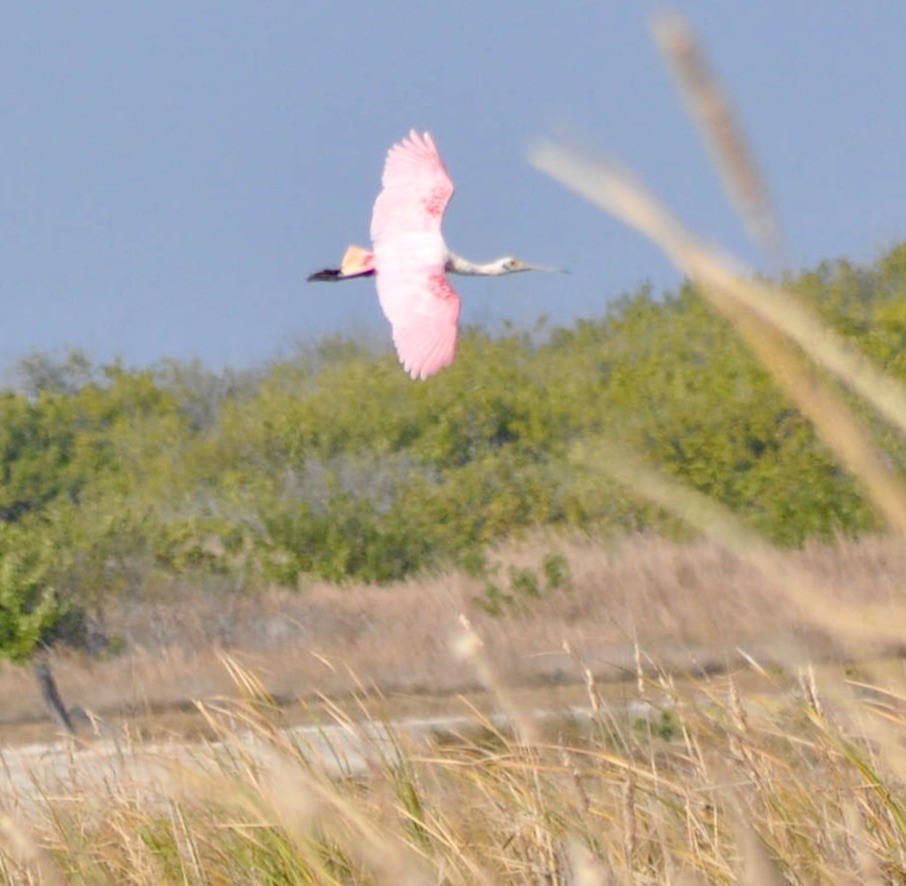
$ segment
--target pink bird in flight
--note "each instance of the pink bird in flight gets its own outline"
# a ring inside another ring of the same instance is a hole
[[[348,247],[339,269],[325,269],[308,276],[308,281],[336,281],[375,275],[380,306],[391,325],[394,342],[400,361],[413,379],[425,379],[453,362],[461,302],[446,274],[496,276],[532,270],[559,271],[563,269],[526,263],[508,255],[484,264],[473,263],[448,250],[441,231],[444,212],[455,190],[431,135],[414,132],[389,149],[384,166],[381,191],[374,204],[371,225],[372,252],[355,245]]]

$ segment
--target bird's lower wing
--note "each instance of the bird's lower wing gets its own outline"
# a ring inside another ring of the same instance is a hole
[[[382,270],[376,277],[377,289],[382,309],[391,324],[393,340],[401,363],[413,379],[425,379],[452,363],[455,352],[461,301],[440,267],[419,269],[407,268],[396,271],[389,269]]]

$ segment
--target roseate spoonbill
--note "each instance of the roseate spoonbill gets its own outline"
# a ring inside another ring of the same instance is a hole
[[[380,305],[392,328],[393,340],[401,363],[413,379],[424,379],[453,362],[461,303],[446,274],[497,276],[533,270],[558,271],[562,269],[526,263],[509,255],[481,265],[469,261],[448,250],[441,232],[443,214],[455,190],[431,135],[413,132],[389,149],[383,170],[382,189],[374,204],[371,225],[372,251],[353,245],[346,250],[339,269],[324,269],[309,276],[307,281],[336,281],[375,275]]]

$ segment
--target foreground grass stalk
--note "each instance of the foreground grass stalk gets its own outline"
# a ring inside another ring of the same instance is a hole
[[[785,293],[781,295],[766,285],[745,281],[742,272],[696,241],[642,186],[610,166],[592,161],[578,152],[549,143],[542,143],[530,155],[535,166],[654,240],[677,265],[699,284],[702,295],[735,326],[739,333],[794,404],[812,422],[824,442],[858,480],[890,525],[906,538],[906,484],[885,465],[850,408],[786,343],[785,335],[855,389],[906,432],[906,394],[897,383],[883,375]]]
[[[706,285],[710,292],[723,293],[765,320],[792,340],[811,358],[862,397],[902,432],[906,434],[906,390],[896,378],[885,373],[803,305],[790,293],[756,280],[742,267],[713,248],[708,248],[686,231],[679,222],[666,211],[644,187],[615,165],[592,159],[584,152],[549,141],[540,141],[529,153],[530,162],[537,168],[649,238],[662,249],[671,261],[693,279]]]
[[[850,608],[841,603],[831,607],[825,605],[826,595],[808,574],[786,560],[764,540],[740,521],[732,511],[704,495],[657,471],[633,454],[609,442],[598,439],[591,443],[576,445],[570,454],[573,463],[589,472],[591,483],[595,474],[604,473],[678,517],[702,533],[717,540],[737,556],[755,566],[795,604],[803,617],[826,629],[853,646],[854,654],[877,643],[897,644],[902,636],[906,618],[901,605],[891,600],[892,605],[874,606],[861,604]]]
[[[657,45],[680,90],[690,116],[697,125],[727,194],[753,240],[759,245],[778,271],[787,266],[787,250],[778,217],[771,200],[767,183],[757,163],[728,97],[712,71],[702,47],[687,20],[675,11],[660,11],[654,16],[652,30]]]

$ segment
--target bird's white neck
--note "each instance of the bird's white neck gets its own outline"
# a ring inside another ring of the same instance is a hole
[[[499,259],[486,263],[474,263],[450,251],[447,258],[446,269],[449,273],[476,276],[494,276],[506,273],[504,265],[506,259]]]

